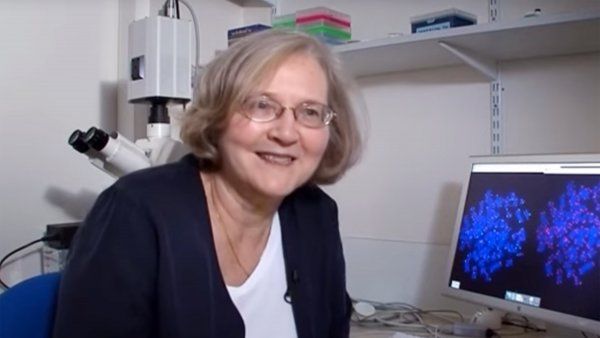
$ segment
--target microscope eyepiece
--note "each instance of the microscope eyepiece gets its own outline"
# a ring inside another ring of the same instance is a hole
[[[87,152],[90,148],[84,140],[84,134],[81,130],[77,129],[70,136],[68,140],[69,145],[70,145],[77,151],[81,153],[83,153]]]
[[[91,127],[84,135],[83,140],[86,144],[94,149],[99,151],[103,149],[107,144],[109,140],[109,135],[105,132],[95,127]]]

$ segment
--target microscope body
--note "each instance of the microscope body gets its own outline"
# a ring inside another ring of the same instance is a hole
[[[85,132],[76,129],[69,138],[69,143],[75,150],[86,155],[93,165],[114,177],[119,177],[137,170],[174,161],[188,152],[188,148],[180,142],[171,137],[170,119],[167,105],[178,104],[185,104],[192,99],[191,22],[172,17],[156,16],[135,21],[129,25],[129,66],[128,101],[133,104],[142,104],[150,106],[147,128],[147,137],[132,142],[117,132],[108,133],[96,127],[91,127]]]

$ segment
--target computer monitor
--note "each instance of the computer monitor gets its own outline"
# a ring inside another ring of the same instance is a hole
[[[588,332],[600,333],[600,154],[572,155],[500,156],[472,158],[463,189],[450,251],[444,294],[497,309]]]

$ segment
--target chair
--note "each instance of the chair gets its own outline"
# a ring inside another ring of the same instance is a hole
[[[0,294],[0,338],[46,338],[51,337],[55,311],[58,288],[61,274],[57,272],[34,277],[21,282]]]

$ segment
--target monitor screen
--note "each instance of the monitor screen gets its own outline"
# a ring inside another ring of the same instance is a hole
[[[499,309],[590,332],[600,332],[600,155],[506,156],[472,158],[466,183],[463,188],[450,255],[445,294]]]

